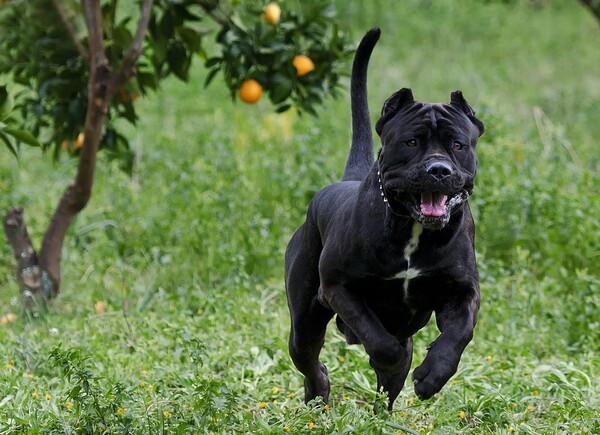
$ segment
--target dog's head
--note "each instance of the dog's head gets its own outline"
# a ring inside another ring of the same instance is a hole
[[[382,140],[382,148],[379,155],[380,188],[391,209],[397,214],[410,216],[430,229],[441,229],[447,224],[453,211],[457,210],[472,192],[477,163],[475,150],[478,139],[484,131],[484,126],[459,91],[452,92],[450,104],[428,104],[414,100],[411,90],[404,88],[392,95],[384,104],[380,118],[376,124],[376,130]]]

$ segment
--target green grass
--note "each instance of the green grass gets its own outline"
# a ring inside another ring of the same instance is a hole
[[[382,1],[341,3],[340,19],[349,25],[356,41],[368,27],[379,25],[384,33],[372,59],[369,90],[373,120],[385,98],[400,87],[411,86],[418,100],[446,101],[451,90],[461,89],[486,123],[487,131],[479,146],[479,174],[471,204],[477,220],[477,247],[482,289],[482,306],[474,340],[465,353],[457,374],[432,401],[419,402],[408,381],[391,414],[372,415],[376,382],[362,347],[348,346],[332,327],[321,357],[330,369],[332,389],[331,409],[303,406],[301,376],[293,367],[287,353],[288,316],[283,281],[283,253],[289,237],[302,221],[309,199],[317,190],[341,176],[350,137],[348,96],[327,102],[318,119],[291,114],[274,115],[266,102],[256,106],[232,105],[223,87],[202,88],[204,72],[198,67],[189,85],[168,81],[160,93],[140,103],[141,123],[129,132],[138,157],[132,178],[104,159],[99,166],[93,199],[74,224],[63,251],[63,290],[45,318],[0,324],[0,433],[283,433],[287,426],[291,433],[467,433],[594,434],[600,432],[600,249],[599,153],[600,73],[596,48],[600,27],[575,1],[520,2]],[[17,168],[8,151],[0,154],[0,209],[22,203],[34,239],[38,244],[52,210],[73,173],[74,161],[66,159],[54,166],[34,150],[24,150]],[[9,246],[0,240],[0,316],[19,312],[19,298]],[[435,325],[430,325],[415,336],[415,366],[423,359],[426,345],[436,336]],[[106,312],[97,315],[93,304],[105,300]]]

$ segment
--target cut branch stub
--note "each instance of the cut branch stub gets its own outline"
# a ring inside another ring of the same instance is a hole
[[[26,225],[23,218],[23,209],[19,207],[9,209],[3,221],[4,231],[8,242],[12,250],[17,263],[16,276],[20,287],[23,300],[24,308],[31,311],[40,310],[45,308],[47,300],[51,299],[57,292],[56,286],[49,277],[47,272],[39,267],[36,253],[29,236]]]

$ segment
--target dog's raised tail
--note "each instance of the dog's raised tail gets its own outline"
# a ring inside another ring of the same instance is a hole
[[[351,79],[351,91],[352,138],[351,146],[342,181],[356,180],[360,181],[367,175],[373,163],[373,141],[367,95],[367,72],[369,60],[374,47],[379,39],[381,32],[379,28],[373,28],[367,32],[361,41],[356,51],[353,63]]]

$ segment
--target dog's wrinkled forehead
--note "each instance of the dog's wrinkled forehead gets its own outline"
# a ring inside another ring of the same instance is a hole
[[[465,100],[460,91],[453,92],[451,95],[451,102],[448,104],[444,103],[434,104],[424,103],[414,100],[411,89],[403,88],[387,99],[383,106],[380,119],[376,123],[376,131],[381,136],[384,126],[393,118],[397,115],[401,115],[403,124],[418,123],[432,129],[445,128],[466,128],[472,131],[475,138],[479,137],[484,131],[484,126],[482,122],[475,117],[475,113]]]

